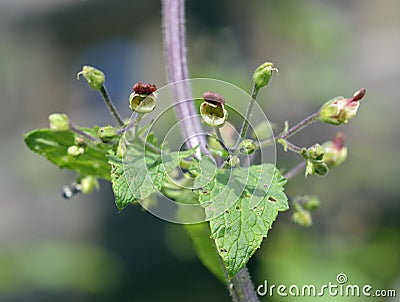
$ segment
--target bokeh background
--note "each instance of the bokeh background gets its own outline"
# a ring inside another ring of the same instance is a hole
[[[113,122],[97,93],[89,90],[83,81],[77,81],[75,76],[83,64],[95,65],[106,73],[108,90],[125,117],[129,116],[127,100],[133,84],[138,81],[166,84],[161,33],[161,6],[158,1],[120,0],[0,0],[0,139],[1,143],[0,170],[0,301],[229,301],[226,289],[199,262],[182,227],[164,222],[132,205],[118,215],[109,184],[104,182],[98,192],[66,201],[60,196],[61,187],[71,181],[75,174],[57,168],[28,150],[23,143],[23,133],[36,128],[47,127],[47,114],[65,111],[76,124],[88,126],[94,123],[104,125]],[[294,138],[293,142],[306,146],[331,139],[338,130],[345,132],[349,154],[348,161],[323,178],[298,176],[288,185],[287,194],[317,194],[323,203],[313,216],[314,226],[304,230],[290,222],[290,212],[281,214],[263,245],[249,264],[255,284],[310,284],[318,285],[336,281],[337,274],[346,273],[350,284],[369,284],[378,289],[396,289],[400,296],[399,174],[400,170],[399,149],[400,19],[400,2],[395,0],[368,0],[194,1],[187,1],[188,53],[191,76],[222,79],[249,91],[253,69],[265,60],[273,61],[280,71],[260,97],[260,102],[272,122],[281,126],[286,119],[293,124],[317,109],[325,101],[337,95],[351,96],[359,87],[366,87],[367,93],[356,118],[344,127],[315,124]],[[293,166],[299,159],[279,151],[278,163],[281,168]],[[323,297],[317,301],[362,301],[366,298]],[[310,301],[310,298],[280,298],[274,295],[262,301]],[[400,301],[396,298],[374,298],[373,301]]]

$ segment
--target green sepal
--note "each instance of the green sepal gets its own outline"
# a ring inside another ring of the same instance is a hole
[[[82,71],[80,71],[77,75],[78,80],[80,75],[83,75],[89,86],[90,87],[95,90],[100,90],[103,86],[105,81],[105,77],[104,73],[100,70],[94,67],[90,66],[83,66]]]

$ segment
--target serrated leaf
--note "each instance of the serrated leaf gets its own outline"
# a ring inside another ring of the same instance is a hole
[[[231,169],[218,169],[212,182],[208,183],[206,192],[202,192],[199,199],[206,209],[206,215],[210,221],[211,236],[215,241],[217,249],[226,266],[229,276],[233,276],[241,269],[260,246],[263,239],[267,234],[279,211],[284,211],[288,209],[287,198],[283,191],[286,180],[272,164],[264,164],[245,168]]]
[[[113,160],[111,166],[111,176],[112,188],[114,193],[115,199],[115,203],[118,209],[118,211],[122,211],[125,207],[136,202],[135,198],[129,187],[123,174],[124,170],[122,162],[117,162],[119,161]]]
[[[75,138],[79,135],[70,130],[63,131],[59,131],[52,129],[36,129],[26,134],[24,138],[26,144],[32,151],[45,157],[51,162],[61,168],[65,168],[76,171],[82,175],[89,175],[103,179],[110,180],[110,172],[111,168],[106,155],[113,146],[100,143],[87,142],[84,153],[77,156],[72,156],[68,154],[68,147],[75,145]],[[80,130],[94,136],[97,131],[96,127],[92,129],[88,128],[79,128]]]
[[[165,149],[159,154],[143,147],[139,141],[135,141],[126,145],[126,154],[122,160],[117,158],[110,157],[110,163],[112,166],[112,181],[114,194],[116,198],[116,204],[119,210],[136,201],[141,201],[156,192],[160,191],[166,179],[166,175],[173,170],[179,165],[180,160],[191,155],[195,152],[196,148],[184,151],[176,152],[169,152]],[[157,143],[154,135],[150,133],[149,136],[153,144]]]

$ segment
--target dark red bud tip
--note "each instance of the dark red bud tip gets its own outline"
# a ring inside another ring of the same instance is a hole
[[[210,91],[203,93],[203,99],[208,102],[213,103],[217,105],[218,104],[225,104],[225,100],[223,96],[223,95]]]
[[[351,98],[352,103],[354,101],[358,101],[364,97],[366,93],[366,89],[364,88],[362,88],[360,89],[354,93],[354,95],[352,99]]]
[[[133,91],[138,94],[144,94],[148,95],[156,91],[157,89],[156,85],[152,84],[147,84],[139,82],[133,86]]]
[[[344,146],[345,137],[344,133],[340,132],[338,133],[337,133],[333,139],[333,144],[334,148],[341,150]]]

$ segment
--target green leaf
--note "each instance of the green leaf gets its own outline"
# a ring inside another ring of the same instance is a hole
[[[196,252],[202,263],[223,283],[226,283],[225,276],[224,272],[222,268],[222,264],[217,253],[214,242],[210,237],[210,229],[208,223],[204,222],[203,223],[193,224],[188,224],[184,225],[193,243]]]
[[[114,193],[115,199],[115,203],[118,209],[118,211],[122,211],[125,207],[136,202],[137,201],[129,187],[129,186],[124,175],[124,170],[122,162],[117,160],[112,160],[111,169],[111,176],[112,188]]]
[[[234,275],[241,269],[260,246],[263,239],[267,234],[279,211],[284,211],[288,209],[287,198],[283,191],[286,180],[272,164],[262,164],[247,168],[227,169],[218,169],[213,178],[200,193],[199,198],[200,202],[205,208],[207,217],[210,221],[211,236],[215,241],[218,252],[223,260],[230,277]]]
[[[215,245],[214,240],[210,238],[210,230],[209,225],[206,221],[201,223],[191,224],[184,224],[184,227],[192,241],[197,255],[205,267],[207,267],[222,283],[226,283],[226,278],[223,270],[222,263],[217,252]],[[194,204],[198,204],[198,196],[188,189],[182,189],[174,198],[177,203]],[[188,212],[183,208],[179,208],[177,215],[182,218],[192,215],[192,211]]]
[[[110,180],[110,172],[111,168],[108,162],[108,157],[105,155],[114,147],[111,145],[90,142],[85,140],[84,152],[77,156],[68,155],[68,148],[75,145],[76,136],[82,137],[71,130],[59,131],[52,129],[37,129],[26,134],[24,138],[26,144],[32,151],[45,157],[51,162],[61,168],[65,168],[76,171],[82,175],[89,175],[103,179]],[[88,134],[94,136],[97,134],[98,126],[92,129],[88,128],[80,128],[78,129]]]
[[[132,143],[125,143],[126,147],[126,154],[122,160],[114,157],[110,157],[110,163],[112,166],[112,174],[111,178],[117,206],[120,211],[125,207],[137,200],[141,201],[150,195],[161,190],[166,179],[166,175],[174,170],[179,164],[180,160],[191,155],[195,152],[196,148],[184,151],[176,152],[168,152],[165,147],[160,155],[146,148],[137,140]],[[157,142],[153,134],[149,134],[150,141],[155,145]],[[125,139],[123,136],[121,139]]]

